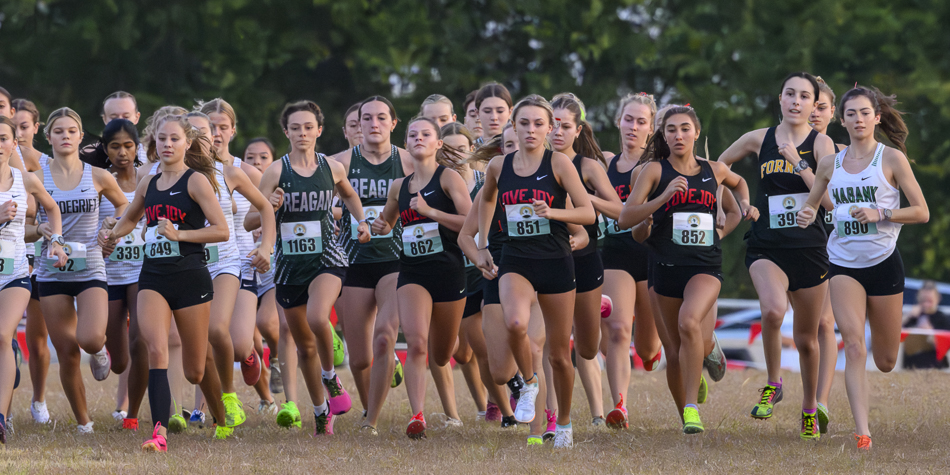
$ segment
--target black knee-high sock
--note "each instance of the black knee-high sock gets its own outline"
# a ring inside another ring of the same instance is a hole
[[[167,369],[150,369],[148,380],[148,393],[152,419],[153,423],[160,422],[162,426],[167,428],[169,423],[171,399],[170,389],[167,376]]]

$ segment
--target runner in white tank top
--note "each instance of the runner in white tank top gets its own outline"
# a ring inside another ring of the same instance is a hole
[[[927,204],[905,153],[906,127],[899,111],[895,110],[896,97],[883,95],[877,88],[856,87],[844,95],[838,108],[844,126],[849,132],[851,145],[839,154],[826,156],[821,160],[812,191],[797,218],[798,226],[805,227],[815,220],[816,208],[827,192],[834,204],[834,230],[829,240],[828,249],[831,262],[831,301],[834,315],[844,343],[846,359],[845,378],[850,405],[855,423],[855,437],[858,449],[871,450],[871,443],[868,419],[869,408],[866,371],[867,349],[865,326],[869,323],[875,364],[883,372],[890,372],[895,366],[899,349],[905,270],[895,243],[902,224],[926,223],[930,217]],[[876,125],[884,124],[877,132],[898,148],[891,148],[878,143],[875,137]],[[901,209],[898,190],[903,190],[910,206]]]

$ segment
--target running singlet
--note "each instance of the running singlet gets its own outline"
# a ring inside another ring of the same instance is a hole
[[[526,177],[518,176],[513,169],[514,153],[506,155],[498,180],[498,205],[503,213],[502,228],[507,238],[503,253],[510,256],[538,259],[547,259],[571,256],[568,230],[565,223],[540,217],[535,214],[532,204],[535,200],[545,201],[550,208],[565,208],[567,193],[557,181],[552,168],[552,151],[546,150],[538,168],[533,174]]]
[[[463,253],[462,256],[463,262],[465,267],[467,288],[470,293],[481,288],[480,283],[483,277],[480,270]],[[484,172],[474,170],[475,185],[470,192],[470,198],[474,201],[477,194],[484,184]]]
[[[29,275],[29,266],[26,257],[26,247],[33,247],[32,243],[28,246],[24,243],[26,213],[27,209],[27,195],[20,170],[10,166],[13,182],[9,190],[0,193],[0,203],[12,201],[16,204],[16,213],[12,220],[0,224],[0,289],[13,280],[25,278]]]
[[[82,176],[78,185],[70,190],[61,190],[55,185],[50,168],[50,161],[43,166],[44,187],[58,204],[62,218],[63,235],[66,242],[64,248],[69,259],[64,267],[56,268],[52,266],[55,261],[49,258],[49,242],[44,241],[38,266],[37,280],[41,282],[86,282],[96,280],[107,282],[102,250],[97,241],[98,222],[100,197],[94,185],[91,166],[83,163]],[[41,205],[39,222],[47,222],[48,218],[45,210]]]
[[[645,246],[633,239],[630,228],[621,228],[616,220],[604,217],[604,249],[613,248],[619,250],[630,248],[638,248],[645,251]],[[617,165],[620,156],[617,156],[608,164],[607,171],[608,178],[623,203],[625,203],[631,191],[631,175],[636,166],[625,172],[619,172]]]
[[[144,241],[142,237],[142,232],[145,222],[143,218],[129,234],[120,238],[116,245],[114,250],[105,260],[106,271],[109,285],[129,285],[138,281],[144,256]],[[100,201],[99,220],[100,224],[106,217],[115,217],[115,206],[106,199]],[[123,192],[130,204],[134,198],[135,192]]]
[[[718,209],[716,195],[718,184],[711,166],[707,161],[694,159],[701,169],[698,174],[691,176],[683,175],[676,171],[668,159],[660,161],[662,169],[660,181],[647,200],[650,201],[662,195],[672,180],[681,175],[687,179],[688,188],[687,192],[677,192],[669,200],[653,213],[653,226],[647,243],[654,252],[653,256],[656,263],[667,265],[688,266],[721,266],[721,251],[719,235],[715,227],[715,219]]]
[[[216,276],[220,270],[232,265],[237,265],[238,269],[231,269],[239,272],[240,259],[234,231],[234,214],[232,190],[228,187],[224,173],[225,164],[221,162],[216,162],[216,171],[215,176],[218,183],[219,191],[217,195],[219,204],[225,216],[226,223],[230,231],[228,240],[217,243],[208,243],[204,245],[204,256],[212,277]],[[235,157],[233,166],[240,166],[240,160]]]
[[[404,265],[426,265],[433,269],[439,269],[439,263],[450,263],[458,268],[462,268],[462,255],[457,243],[458,233],[451,230],[410,208],[411,198],[421,195],[428,205],[434,209],[451,214],[457,214],[455,204],[442,188],[440,180],[446,167],[439,165],[429,182],[416,193],[411,193],[408,188],[413,174],[403,180],[398,196],[403,250],[400,262]]]
[[[572,253],[573,257],[579,257],[588,255],[596,251],[598,242],[599,233],[598,229],[600,221],[603,217],[597,212],[597,219],[594,224],[584,226],[589,238],[589,242],[587,246]],[[584,180],[584,176],[582,170],[582,164],[584,157],[578,154],[572,161],[585,188],[589,195],[595,195],[595,190],[589,187]]]
[[[823,222],[826,233],[829,237],[835,232],[835,229],[833,219],[834,214],[833,210],[825,210],[825,218]],[[839,148],[837,142],[834,145],[836,155],[842,151]],[[816,222],[818,219],[816,216]]]
[[[822,223],[825,218],[824,210],[819,206],[816,222],[804,229],[798,227],[796,223],[797,213],[806,201],[810,190],[799,174],[792,172],[793,165],[780,154],[775,135],[776,127],[771,127],[767,132],[758,155],[760,178],[757,186],[755,204],[761,214],[761,218],[754,222],[745,237],[748,248],[772,249],[779,248],[792,249],[822,247],[826,244],[827,236]],[[806,161],[813,171],[818,168],[814,154],[814,145],[818,132],[813,130],[797,149],[800,158]]]
[[[886,260],[893,252],[902,225],[888,221],[861,224],[850,216],[856,208],[887,209],[900,209],[899,191],[886,180],[883,169],[883,154],[886,146],[879,143],[871,163],[863,170],[854,174],[847,172],[842,165],[847,148],[836,155],[833,173],[828,185],[828,191],[834,205],[834,231],[828,239],[828,252],[831,263],[839,266],[851,268],[865,268],[874,266]]]
[[[162,173],[153,176],[148,186],[144,200],[146,225],[144,250],[143,272],[150,271],[154,273],[173,273],[207,267],[204,261],[204,244],[180,241],[170,241],[156,231],[159,220],[168,220],[180,231],[200,229],[206,227],[206,218],[199,204],[191,198],[188,189],[188,182],[195,171],[187,168],[178,180],[166,190],[158,190],[157,183]]]
[[[398,148],[393,144],[390,157],[379,164],[372,164],[363,157],[358,146],[353,148],[347,175],[351,185],[360,198],[367,221],[370,225],[382,212],[388,198],[388,191],[394,179],[405,177]],[[400,240],[402,231],[399,223],[389,234],[383,235],[371,234],[371,240],[366,243],[359,243],[357,237],[357,223],[344,204],[341,222],[341,241],[350,263],[356,264],[393,261],[399,258],[402,247]]]
[[[308,285],[324,269],[330,267],[347,267],[347,258],[334,234],[331,211],[334,189],[332,172],[324,154],[316,154],[317,168],[311,176],[301,176],[292,168],[289,156],[285,155],[281,160],[282,168],[279,185],[284,191],[283,205],[276,211],[277,234],[275,283],[282,285]]]

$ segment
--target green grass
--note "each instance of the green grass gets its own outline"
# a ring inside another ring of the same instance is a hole
[[[553,451],[550,445],[529,450],[525,446],[526,429],[503,430],[494,424],[475,421],[475,410],[459,371],[455,372],[458,400],[465,427],[457,431],[430,427],[428,440],[410,442],[403,433],[410,414],[403,386],[391,392],[379,424],[380,436],[373,438],[359,433],[360,406],[347,371],[340,374],[354,398],[354,410],[335,420],[335,436],[314,439],[309,399],[303,394],[304,430],[280,430],[269,416],[256,415],[257,399],[251,388],[241,387],[238,392],[248,412],[248,421],[236,430],[234,439],[213,441],[211,429],[191,430],[185,434],[169,436],[169,454],[142,454],[138,448],[148,434],[148,407],[144,405],[139,432],[124,431],[111,419],[117,376],[97,384],[83,367],[96,434],[77,436],[69,407],[61,391],[55,366],[50,372],[47,401],[54,423],[43,426],[33,423],[29,413],[30,385],[27,376],[14,398],[14,432],[0,451],[0,473],[212,473],[228,475],[242,473],[483,473],[687,473],[950,473],[947,439],[950,428],[950,376],[940,372],[922,372],[887,375],[871,374],[871,428],[875,447],[871,453],[859,453],[851,436],[853,425],[840,372],[830,401],[831,431],[818,442],[801,442],[798,437],[801,386],[796,374],[786,374],[785,400],[777,405],[772,420],[756,422],[748,416],[766,376],[758,371],[731,371],[721,383],[711,385],[710,401],[699,408],[707,432],[696,436],[683,435],[662,373],[634,372],[629,395],[630,431],[618,432],[591,427],[587,402],[578,380],[573,407],[575,449]],[[431,422],[433,413],[442,412],[431,379],[426,413]]]

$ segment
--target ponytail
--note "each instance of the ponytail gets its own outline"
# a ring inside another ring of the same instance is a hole
[[[906,155],[906,139],[909,133],[905,122],[902,117],[904,113],[895,107],[897,103],[896,95],[885,96],[878,88],[858,86],[850,90],[843,95],[838,109],[839,118],[843,118],[845,111],[845,104],[850,100],[862,95],[869,99],[876,115],[880,114],[880,122],[875,129],[875,134],[880,138],[885,138]]]
[[[504,138],[504,134],[508,129],[512,127],[511,121],[504,126],[502,133],[497,135],[486,141],[473,152],[468,158],[467,163],[484,163],[486,166],[494,156],[503,155]]]
[[[592,126],[586,121],[586,110],[582,101],[572,93],[563,93],[555,96],[551,102],[552,109],[566,109],[574,115],[574,121],[580,132],[573,141],[572,148],[578,155],[598,160],[605,169],[607,165],[606,160],[593,134]]]
[[[191,146],[185,151],[184,162],[187,167],[202,174],[208,179],[216,194],[220,194],[220,189],[216,175],[218,172],[216,165],[217,160],[209,153],[213,153],[213,147],[211,141],[206,137],[200,133],[198,129],[188,122],[186,116],[182,115],[168,115],[161,119],[155,128],[156,132],[164,123],[171,122],[177,123],[184,131],[186,138],[191,141]]]

